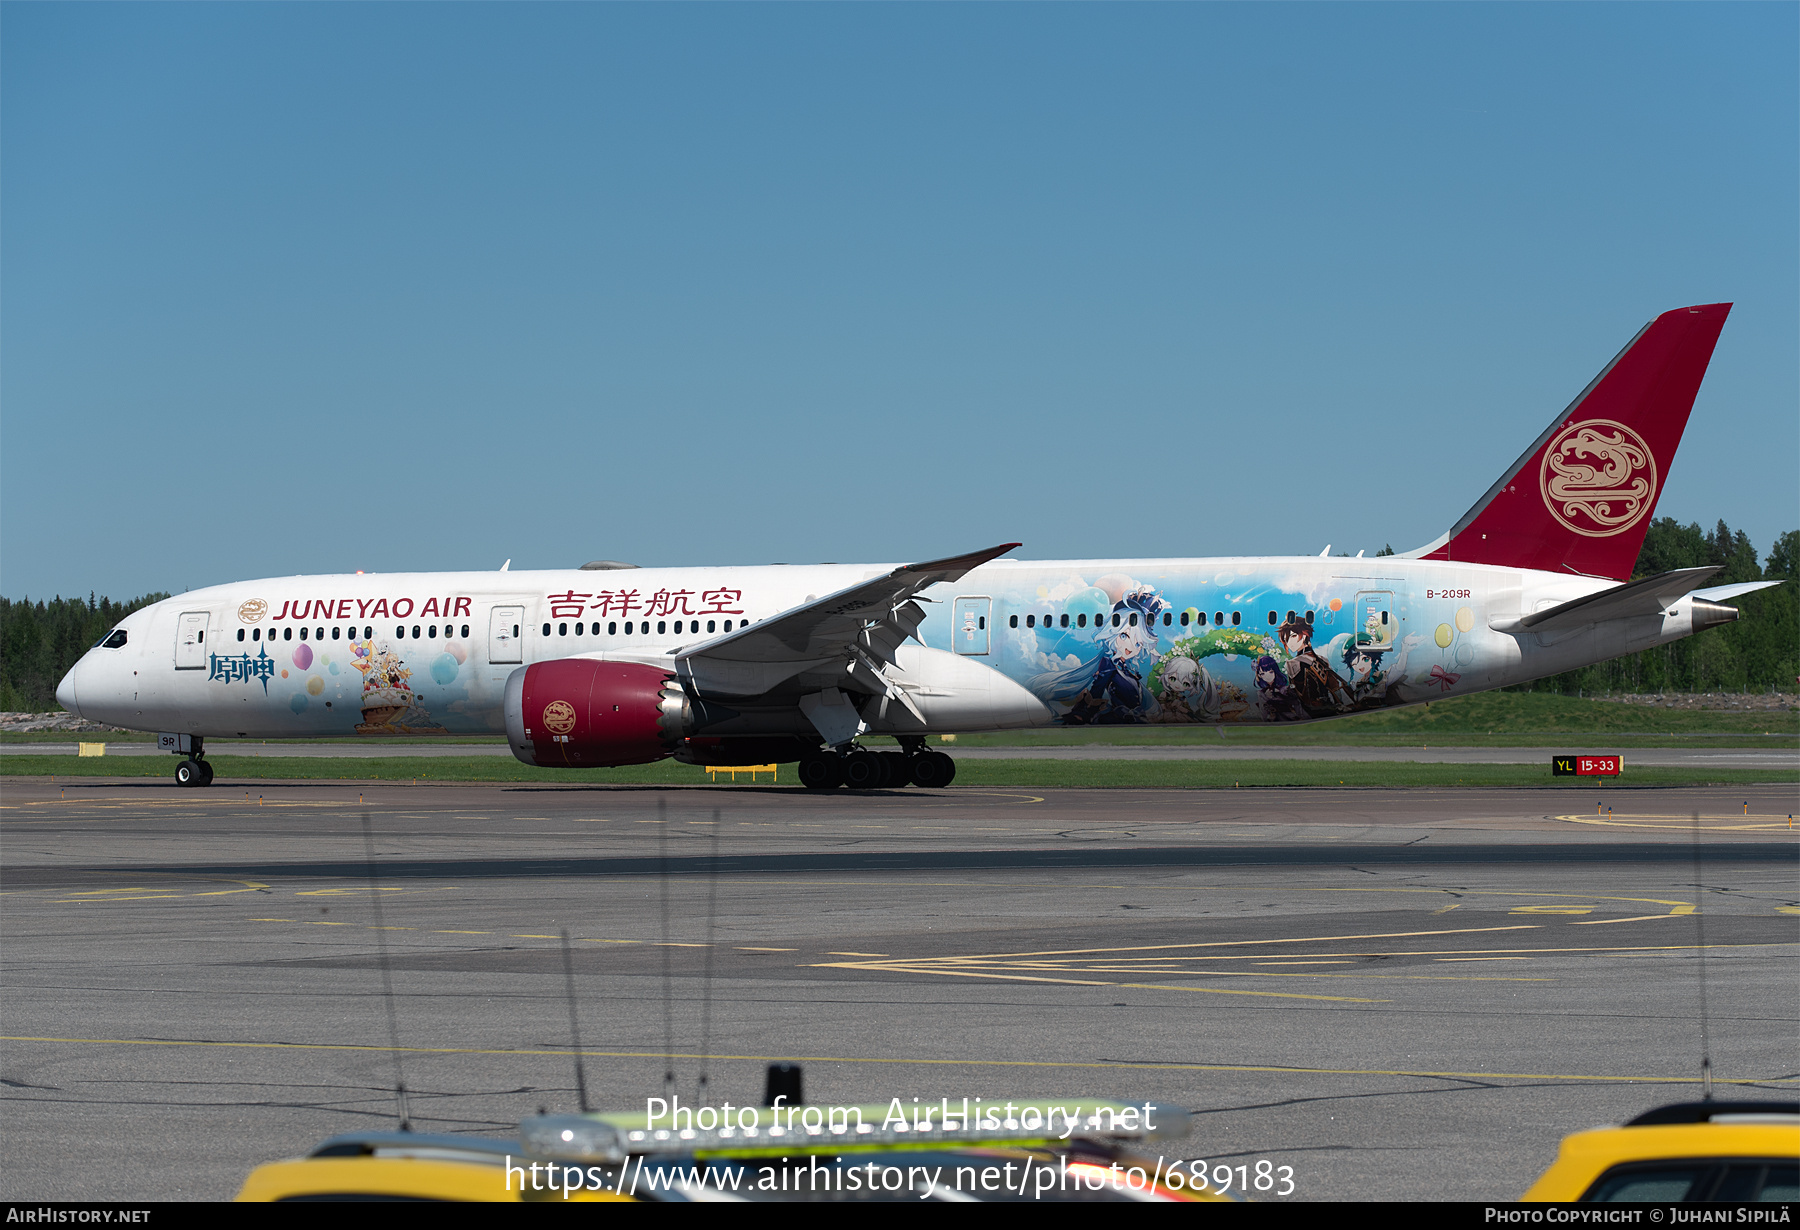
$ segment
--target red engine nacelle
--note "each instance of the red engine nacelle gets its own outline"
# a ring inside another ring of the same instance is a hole
[[[670,756],[685,735],[687,705],[685,695],[669,670],[640,664],[582,659],[562,659],[530,665],[512,673],[506,685],[504,707],[509,742],[515,757],[528,764],[546,767],[608,767],[652,762]]]

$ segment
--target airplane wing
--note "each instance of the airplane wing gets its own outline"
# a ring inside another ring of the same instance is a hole
[[[933,584],[953,580],[1021,545],[1011,542],[960,556],[908,565],[731,632],[676,651],[677,671],[703,695],[747,697],[761,695],[798,673],[834,662],[842,662],[849,676],[877,694],[896,694],[883,669],[893,664],[895,649],[915,633],[926,614],[914,597]]]
[[[1518,629],[1540,632],[1562,630],[1615,619],[1659,614],[1678,599],[1695,590],[1697,585],[1722,570],[1722,565],[1674,570],[1600,591],[1523,617],[1517,622]]]

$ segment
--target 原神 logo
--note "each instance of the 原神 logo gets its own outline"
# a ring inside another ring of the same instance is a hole
[[[253,598],[243,602],[238,609],[238,616],[241,621],[248,624],[253,624],[259,621],[267,614],[268,606],[266,602],[259,598]]]
[[[1650,512],[1658,484],[1655,458],[1643,438],[1626,425],[1611,420],[1595,419],[1567,424],[1546,447],[1540,474],[1540,487],[1547,508],[1562,525],[1580,535],[1594,537],[1612,536],[1631,528]]]
[[[576,725],[577,715],[573,706],[562,700],[555,700],[546,705],[543,712],[543,725],[553,734],[561,735],[569,733]]]

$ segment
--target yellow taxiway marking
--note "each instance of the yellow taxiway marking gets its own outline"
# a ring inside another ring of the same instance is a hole
[[[746,951],[769,952],[790,952],[799,951],[798,949],[792,948],[753,946],[739,946],[737,950]]]
[[[1667,830],[1694,826],[1695,817],[1691,814],[1673,815],[1615,813],[1606,815],[1559,815],[1553,818],[1562,821],[1602,826],[1644,828]],[[1708,831],[1786,830],[1790,822],[1787,816],[1756,816],[1729,814],[1725,815],[1703,815],[1699,817],[1702,828]]]
[[[834,952],[827,953],[827,955],[833,955],[870,958],[885,958],[890,954],[883,954],[856,952]]]
[[[1136,952],[1162,952],[1203,948],[1244,947],[1291,943],[1302,943],[1381,938],[1407,938],[1432,935],[1450,935],[1540,928],[1543,924],[1513,924],[1507,925],[1453,929],[1297,937],[1236,941],[1220,941],[1197,943],[991,953],[919,959],[965,961],[989,959],[1071,957],[1126,954]]]
[[[895,1066],[973,1066],[985,1068],[1025,1068],[1166,1071],[1198,1071],[1473,1080],[1544,1080],[1615,1083],[1701,1084],[1702,1078],[1694,1076],[1568,1074],[1305,1067],[1288,1065],[1242,1065],[1100,1061],[1016,1060],[977,1058],[916,1058],[723,1054],[669,1054],[665,1052],[617,1052],[581,1049],[583,1057],[664,1061],[668,1059],[763,1063],[780,1061],[818,1064],[855,1063]],[[165,1039],[117,1039],[35,1036],[0,1036],[0,1041],[28,1043],[125,1046],[209,1047],[282,1051],[335,1051],[384,1054],[389,1053],[539,1057],[566,1061],[573,1052],[567,1048],[551,1050],[519,1048],[393,1047],[373,1044],[336,1044],[285,1042]],[[1795,1076],[1737,1078],[1713,1076],[1715,1083],[1738,1085],[1793,1085],[1800,1081]]]
[[[228,883],[240,886],[235,888],[194,892],[180,892],[170,891],[174,886],[139,886],[71,891],[67,890],[52,890],[65,894],[51,899],[58,904],[88,904],[161,899],[211,897],[269,890],[271,886],[261,882],[239,879],[208,877],[185,877],[175,873],[148,873],[152,878],[161,874],[170,879],[184,879],[200,883]]]
[[[1679,912],[1671,911],[1670,913],[1664,914],[1619,918],[1597,919],[1589,919],[1575,922],[1571,925],[1599,925],[1650,920],[1683,916]]]
[[[1362,1003],[1386,1003],[1391,1001],[1354,997],[1268,991],[1260,991],[1192,985],[1131,983],[1106,980],[1004,973],[990,969],[962,970],[939,967],[921,969],[909,967],[898,962],[875,965],[859,962],[819,963],[813,968],[847,968],[888,972],[904,972],[1065,985],[1180,991],[1192,993],[1247,996]],[[1127,971],[1139,974],[1147,971]]]

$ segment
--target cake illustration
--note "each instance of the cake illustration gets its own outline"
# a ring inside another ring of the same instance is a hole
[[[352,642],[350,647],[355,668],[363,675],[361,710],[364,721],[354,728],[358,734],[436,734],[450,733],[421,706],[409,682],[412,674],[399,655],[386,648],[377,648],[372,641]]]

